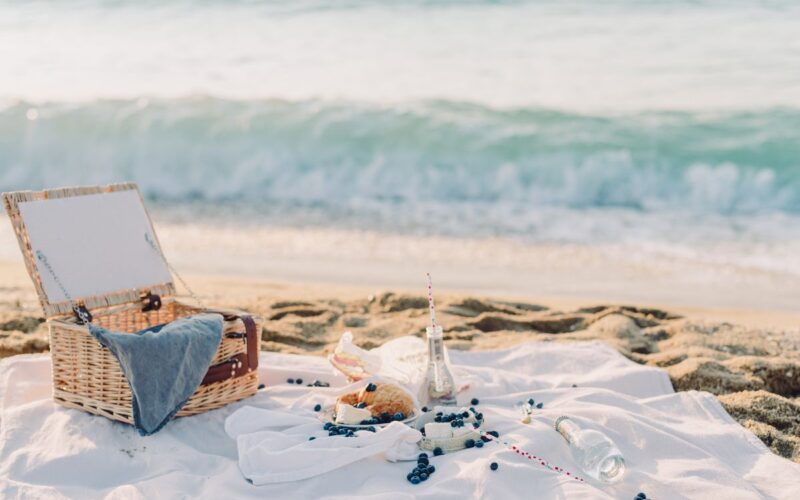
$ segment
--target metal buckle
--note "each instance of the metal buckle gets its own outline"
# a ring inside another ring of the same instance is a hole
[[[142,300],[143,304],[142,309],[143,312],[148,312],[158,310],[162,307],[162,302],[160,296],[147,291],[142,294]]]
[[[73,311],[77,319],[79,324],[84,324],[91,323],[93,319],[92,315],[83,303],[73,306]]]

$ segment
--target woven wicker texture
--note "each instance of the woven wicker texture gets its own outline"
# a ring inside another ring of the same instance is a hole
[[[131,424],[132,420],[131,391],[115,357],[93,338],[86,327],[78,324],[72,319],[54,319],[49,322],[53,373],[54,399],[60,404]],[[134,332],[199,312],[199,309],[167,297],[159,311],[142,312],[140,304],[119,306],[102,311],[94,311],[93,323],[115,331]],[[177,415],[187,416],[215,409],[255,394],[258,384],[257,372],[252,372],[243,376],[200,387]],[[237,354],[246,352],[246,344],[242,338],[226,338],[224,334],[245,332],[242,320],[225,321],[223,339],[212,364],[218,364]],[[259,332],[261,326],[255,317]]]

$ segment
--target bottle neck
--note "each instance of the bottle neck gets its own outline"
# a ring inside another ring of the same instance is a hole
[[[429,363],[435,364],[444,362],[444,352],[443,333],[441,325],[434,327],[429,327],[426,329],[428,345]]]
[[[569,444],[573,443],[581,429],[577,424],[570,419],[566,417],[559,417],[556,422],[555,428]]]

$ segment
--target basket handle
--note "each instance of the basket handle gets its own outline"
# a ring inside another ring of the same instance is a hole
[[[244,334],[234,334],[243,336],[246,343],[247,352],[238,354],[221,363],[210,367],[201,384],[202,385],[207,385],[220,382],[245,375],[257,369],[258,365],[259,343],[257,328],[256,324],[252,317],[248,315],[240,315],[225,313],[217,311],[206,311],[208,312],[221,314],[226,321],[240,319],[244,325],[245,329]]]

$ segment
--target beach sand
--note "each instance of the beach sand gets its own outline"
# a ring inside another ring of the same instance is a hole
[[[466,293],[447,291],[438,295],[439,320],[445,328],[446,344],[452,349],[478,350],[506,348],[525,341],[566,341],[605,340],[634,362],[665,368],[677,391],[698,390],[713,392],[731,415],[776,453],[800,464],[800,333],[797,328],[800,316],[784,312],[647,307],[565,299],[481,297]],[[401,335],[423,335],[428,320],[427,301],[421,293],[378,290],[365,287],[266,282],[260,279],[194,275],[187,277],[203,301],[220,306],[241,308],[262,315],[266,320],[261,343],[262,350],[319,355],[330,353],[343,331],[351,330],[358,345],[370,349]],[[3,285],[0,289],[0,357],[48,350],[47,330],[27,275],[19,263],[2,263],[0,269]],[[722,321],[728,316],[736,321]]]

